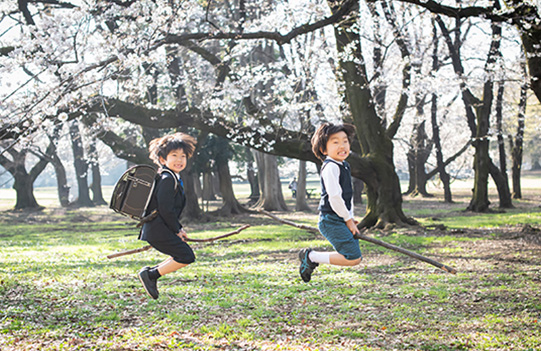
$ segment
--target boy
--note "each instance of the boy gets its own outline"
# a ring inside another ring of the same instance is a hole
[[[178,219],[184,209],[186,201],[180,172],[186,167],[188,160],[193,154],[195,150],[196,140],[191,136],[181,133],[175,133],[151,141],[149,147],[150,157],[160,168],[160,173],[147,210],[148,214],[157,208],[158,216],[149,222],[144,223],[140,233],[140,240],[146,240],[153,248],[171,257],[154,267],[145,267],[137,274],[147,294],[156,300],[159,296],[157,281],[160,277],[184,267],[195,261],[195,256],[193,250],[185,241],[187,234]]]
[[[316,130],[311,140],[313,153],[323,162],[321,169],[321,198],[319,206],[320,216],[318,226],[320,231],[333,246],[336,251],[332,252],[320,252],[310,249],[303,249],[299,252],[300,266],[299,270],[302,280],[308,283],[314,270],[320,263],[342,266],[352,266],[357,265],[362,261],[362,256],[358,241],[353,235],[360,233],[353,218],[353,192],[351,178],[351,173],[349,165],[345,160],[350,155],[350,140],[354,133],[354,126],[349,124],[337,125],[325,123]]]

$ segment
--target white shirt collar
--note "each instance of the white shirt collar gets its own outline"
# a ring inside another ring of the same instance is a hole
[[[336,160],[329,156],[327,156],[326,159],[331,160],[337,163],[342,164],[344,163],[341,161]]]

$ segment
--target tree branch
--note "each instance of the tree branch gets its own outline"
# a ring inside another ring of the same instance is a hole
[[[6,56],[10,53],[15,50],[15,47],[11,46],[6,46],[8,47],[1,47],[0,50],[0,56]]]
[[[28,3],[40,3],[50,5],[57,5],[57,7],[62,8],[76,8],[77,6],[73,4],[56,0],[28,0]]]
[[[171,34],[167,35],[164,39],[164,42],[168,44],[176,43],[178,44],[186,40],[199,40],[222,39],[248,40],[251,39],[267,39],[275,41],[280,45],[288,43],[297,36],[315,31],[328,25],[334,24],[341,20],[344,15],[348,14],[350,10],[355,4],[355,0],[346,0],[340,8],[332,15],[316,22],[311,24],[305,24],[293,29],[288,33],[284,35],[277,32],[271,32],[263,31],[248,33],[244,33],[240,32],[236,33],[213,33],[207,32],[201,33]]]
[[[456,18],[483,17],[502,22],[502,21],[506,21],[514,17],[512,13],[503,14],[499,14],[491,8],[488,8],[475,6],[460,8],[443,5],[440,3],[433,0],[398,0],[400,1],[417,5],[427,9],[431,12],[437,14],[441,14],[449,17]],[[372,2],[376,0],[368,0]]]
[[[18,0],[18,7],[21,12],[22,12],[23,16],[25,19],[27,24],[30,25],[35,25],[35,22],[34,22],[31,14],[28,8],[28,1],[26,0]]]
[[[185,240],[189,242],[211,242],[231,236],[237,234],[246,229],[250,227],[250,225],[244,225],[236,230],[216,237],[204,239],[186,238]],[[152,248],[149,244],[140,248],[121,252],[108,255],[107,258],[111,259],[140,252],[146,251]]]
[[[454,161],[470,147],[472,143],[472,140],[469,140],[463,147],[452,156],[446,160],[443,164],[443,167],[445,167]],[[427,179],[429,179],[436,175],[439,171],[439,170],[440,169],[436,168],[435,169],[427,173]]]
[[[392,123],[389,126],[386,131],[389,138],[393,138],[397,132],[405,112],[407,106],[408,96],[407,90],[411,83],[411,59],[406,59],[412,55],[403,34],[396,24],[396,17],[394,9],[391,9],[387,3],[383,0],[382,5],[386,19],[391,26],[396,39],[397,44],[401,53],[401,56],[404,62],[404,66],[402,70],[402,91],[394,114]]]

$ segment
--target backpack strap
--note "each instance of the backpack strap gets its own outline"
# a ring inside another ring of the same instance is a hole
[[[137,228],[141,227],[144,223],[149,222],[156,218],[158,215],[158,210],[154,209],[151,213],[143,217],[140,221],[136,226]],[[174,186],[174,190],[176,193],[178,186],[178,179],[176,175],[170,170],[165,168],[161,168],[158,172],[158,174],[160,174],[164,172],[168,172],[175,179]]]
[[[160,174],[164,172],[167,172],[172,175],[175,180],[175,184],[174,189],[175,187],[175,192],[176,192],[178,185],[178,179],[176,175],[170,170],[166,168],[161,168],[159,172]]]

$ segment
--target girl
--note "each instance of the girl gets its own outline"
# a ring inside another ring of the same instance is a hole
[[[146,241],[154,248],[170,257],[155,267],[144,267],[138,274],[145,290],[152,298],[157,299],[159,295],[157,287],[157,280],[162,276],[184,267],[195,261],[195,256],[193,250],[185,241],[187,234],[178,220],[185,205],[186,199],[180,172],[186,167],[188,159],[193,155],[195,149],[196,141],[193,137],[182,133],[176,133],[152,140],[149,147],[151,160],[161,168],[147,211],[149,213],[155,209],[159,210],[156,218],[149,222],[144,223],[139,238]]]
[[[337,125],[325,123],[316,130],[311,140],[312,150],[316,156],[324,162],[321,168],[321,198],[319,206],[320,216],[318,226],[320,231],[333,246],[336,251],[332,252],[320,252],[310,249],[302,249],[299,253],[299,258],[301,262],[299,271],[303,281],[309,282],[314,269],[321,263],[343,266],[352,266],[357,265],[363,260],[358,241],[354,237],[359,231],[353,218],[353,192],[351,178],[351,173],[349,165],[345,160],[350,155],[350,140],[354,134],[354,126],[349,124]]]

